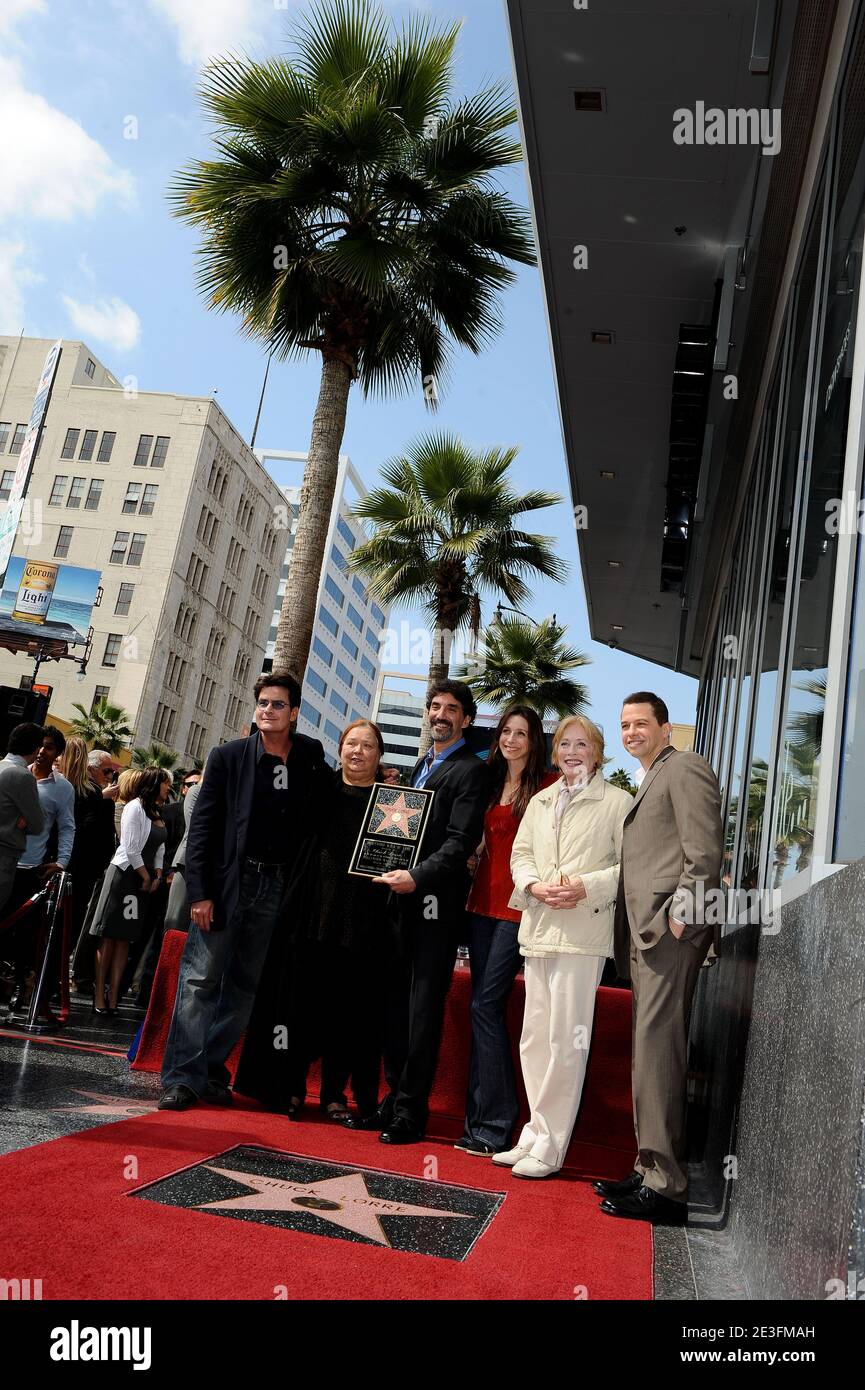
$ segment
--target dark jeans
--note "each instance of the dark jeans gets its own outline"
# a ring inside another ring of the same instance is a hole
[[[472,1045],[464,1133],[467,1138],[494,1146],[498,1150],[509,1149],[519,1110],[516,1081],[506,1020],[506,1011],[513,984],[522,962],[517,941],[519,923],[473,914],[469,922],[469,950],[472,985]]]
[[[248,864],[243,869],[237,912],[224,928],[203,933],[193,924],[190,928],[182,960],[171,1026],[162,1069],[162,1084],[165,1089],[181,1084],[201,1095],[210,1079],[227,1085],[230,1076],[225,1061],[246,1028],[274,928],[282,915],[285,895],[284,874],[266,874]]]

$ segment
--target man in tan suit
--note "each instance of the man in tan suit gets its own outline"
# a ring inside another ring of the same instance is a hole
[[[667,706],[651,692],[638,692],[625,699],[621,720],[623,746],[641,762],[645,774],[625,822],[614,930],[615,960],[620,977],[631,980],[633,1000],[632,1089],[638,1156],[632,1173],[620,1182],[598,1181],[593,1186],[604,1198],[600,1209],[612,1215],[655,1221],[683,1221],[686,1216],[685,1120],[688,1031],[691,1005],[699,971],[709,949],[721,907],[720,872],[723,849],[719,786],[713,770],[701,756],[673,749]]]

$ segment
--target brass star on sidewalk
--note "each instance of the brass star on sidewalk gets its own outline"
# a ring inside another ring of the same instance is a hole
[[[88,1105],[74,1105],[54,1107],[55,1112],[76,1113],[86,1115],[116,1116],[121,1114],[132,1117],[147,1114],[158,1109],[157,1101],[136,1100],[105,1096],[92,1092],[75,1088],[75,1093],[93,1102]]]
[[[277,1211],[295,1214],[305,1213],[362,1236],[378,1244],[392,1248],[380,1224],[380,1216],[406,1216],[473,1220],[470,1215],[390,1201],[372,1196],[361,1172],[307,1184],[205,1165],[211,1171],[250,1187],[254,1190],[241,1196],[200,1204],[201,1210],[238,1211]]]

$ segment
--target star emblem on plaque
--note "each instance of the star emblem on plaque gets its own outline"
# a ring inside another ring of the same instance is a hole
[[[395,1173],[368,1169],[247,1145],[241,1145],[134,1191],[131,1196],[218,1217],[264,1224],[281,1229],[384,1248],[463,1261],[491,1222],[505,1198],[502,1193],[476,1190]]]
[[[423,836],[429,816],[434,790],[416,789],[377,783],[371,789],[370,796],[348,872],[360,876],[375,877],[395,869],[411,870],[420,858]]]

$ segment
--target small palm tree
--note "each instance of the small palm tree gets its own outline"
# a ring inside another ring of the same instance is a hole
[[[626,770],[622,768],[617,768],[614,772],[609,775],[606,780],[611,784],[629,792],[630,795],[635,796],[637,788]]]
[[[129,716],[123,708],[109,703],[105,698],[100,698],[89,712],[81,703],[74,703],[73,707],[78,713],[78,717],[71,722],[71,732],[84,739],[90,748],[100,748],[115,756],[126,746],[126,742],[132,735],[132,730],[128,722]]]
[[[172,784],[175,790],[179,774],[182,770],[179,766],[180,759],[176,752],[157,742],[152,742],[147,746],[134,747],[132,751],[131,766],[137,769],[158,767],[170,772],[172,776]]]
[[[200,95],[215,124],[216,157],[195,161],[175,178],[172,195],[177,215],[202,231],[200,287],[210,308],[240,313],[243,331],[280,360],[311,352],[321,354],[321,384],[313,422],[296,536],[275,645],[274,666],[301,675],[306,666],[351,384],[358,381],[364,394],[422,391],[427,405],[434,407],[453,345],[478,353],[499,328],[498,295],[515,278],[510,263],[536,263],[529,216],[493,182],[497,171],[522,161],[521,144],[510,134],[518,118],[508,88],[500,83],[462,100],[452,96],[457,25],[436,26],[423,16],[394,33],[387,15],[364,0],[322,0],[294,30],[294,54],[262,62],[234,56],[215,61],[205,71]]]
[[[563,643],[565,628],[550,618],[536,624],[524,618],[507,616],[496,619],[485,632],[483,651],[458,669],[457,676],[466,680],[476,696],[500,709],[514,703],[526,704],[537,711],[541,718],[551,714],[559,718],[584,711],[589,701],[588,689],[565,674],[591,663],[590,658]]]
[[[371,597],[385,603],[422,603],[430,617],[433,635],[429,674],[430,683],[448,675],[453,637],[463,629],[477,639],[481,618],[481,599],[484,594],[502,593],[512,605],[525,602],[529,594],[526,578],[540,576],[561,580],[566,571],[550,537],[519,530],[516,521],[525,513],[552,506],[561,500],[557,495],[540,491],[516,492],[507,474],[518,450],[511,448],[476,452],[452,435],[431,435],[416,441],[403,456],[388,462],[382,470],[383,486],[373,489],[353,511],[374,525],[374,535],[352,552],[351,566],[365,575]]]

